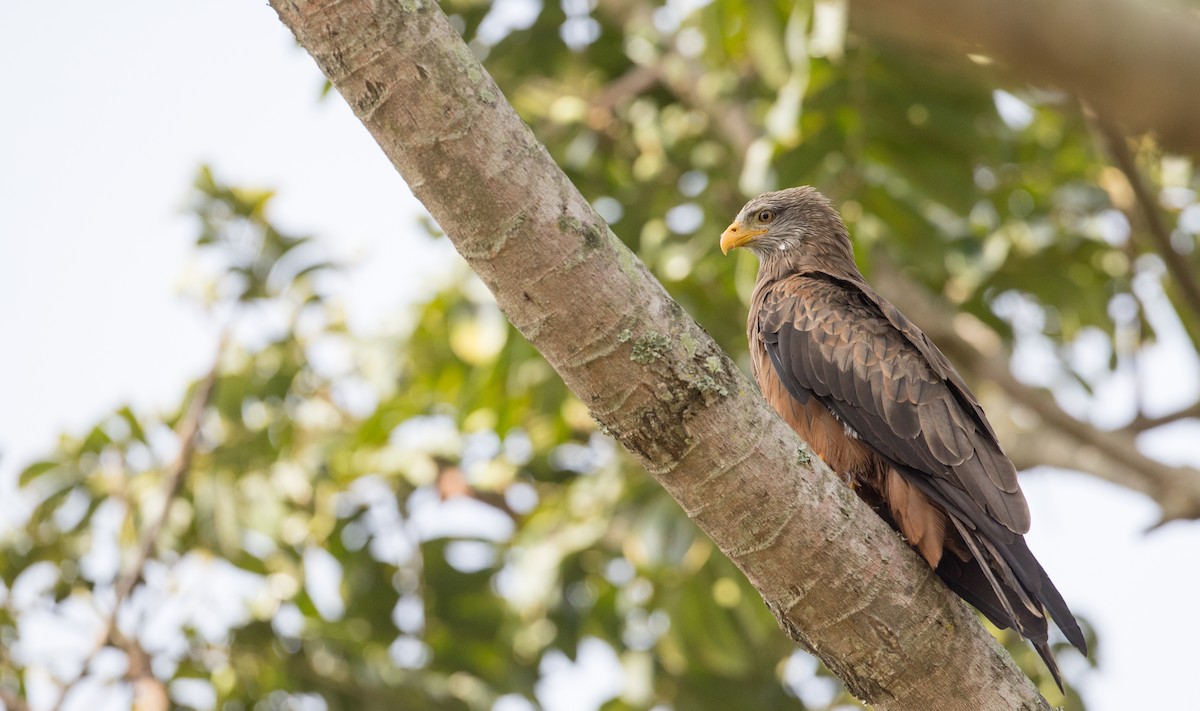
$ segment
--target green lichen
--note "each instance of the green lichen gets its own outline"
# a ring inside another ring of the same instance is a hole
[[[630,276],[635,273],[638,261],[635,255],[624,244],[619,242],[619,239],[612,235],[614,242],[620,245],[617,251],[618,261],[619,267],[623,274]]]
[[[605,242],[603,233],[597,227],[587,226],[574,217],[564,213],[558,217],[557,226],[562,233],[583,236],[583,246],[561,267],[566,271],[570,271],[589,258],[598,248],[603,246]]]
[[[632,337],[632,333],[630,329],[626,328],[621,331],[618,335],[618,342],[623,343],[628,342]]]
[[[700,345],[698,341],[689,333],[685,331],[679,338],[680,345],[682,346],[689,359],[694,357]]]
[[[560,230],[564,232],[573,232],[578,231],[581,227],[581,223],[575,217],[564,214],[559,217],[557,224]]]
[[[807,445],[802,444],[797,450],[797,464],[804,465],[810,464],[812,460],[812,455]]]
[[[630,356],[630,360],[642,364],[648,364],[660,358],[670,345],[670,339],[666,336],[655,332],[651,332],[639,338],[635,343]]]
[[[720,358],[714,355],[706,358],[705,363],[705,367],[709,373],[715,374],[721,371],[722,362]]]
[[[585,249],[592,250],[601,248],[605,243],[605,235],[598,225],[592,224],[587,226],[584,232],[584,243]]]
[[[708,375],[702,375],[691,383],[696,390],[702,393],[715,393],[723,397],[728,396],[728,392],[727,388]]]

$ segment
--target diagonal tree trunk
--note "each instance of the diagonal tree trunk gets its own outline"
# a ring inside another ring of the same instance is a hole
[[[706,333],[674,302],[644,266],[613,234],[553,162],[434,3],[426,0],[271,0],[276,11],[351,106],[462,255],[493,292],[500,307],[591,410],[596,419],[633,454],[747,576],[792,638],[821,658],[858,697],[880,709],[959,709],[977,711],[1050,708],[976,619],[886,525],[809,452]]]

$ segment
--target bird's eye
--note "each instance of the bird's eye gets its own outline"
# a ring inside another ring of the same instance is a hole
[[[772,210],[764,209],[757,214],[757,218],[759,222],[765,223],[770,222],[774,218],[775,214]]]

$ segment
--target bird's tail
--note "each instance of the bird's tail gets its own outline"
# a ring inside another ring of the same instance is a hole
[[[1020,535],[1010,533],[1010,539],[999,546],[994,545],[951,515],[957,531],[972,553],[972,559],[964,562],[953,555],[946,555],[936,571],[948,586],[1000,628],[1012,628],[1028,639],[1045,663],[1060,690],[1064,690],[1061,675],[1048,640],[1048,616],[1052,617],[1069,641],[1086,656],[1087,646],[1082,631],[1057,590]]]
[[[1060,692],[1065,692],[1060,672],[1057,666],[1055,658],[1048,642],[1036,642],[1032,645],[1043,661],[1053,677]]]

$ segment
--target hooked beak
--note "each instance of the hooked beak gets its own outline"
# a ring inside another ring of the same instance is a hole
[[[751,230],[743,230],[735,220],[721,235],[720,244],[723,254],[727,255],[730,250],[739,248],[744,246],[758,236],[767,232],[767,228]]]

